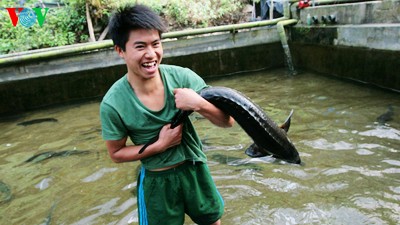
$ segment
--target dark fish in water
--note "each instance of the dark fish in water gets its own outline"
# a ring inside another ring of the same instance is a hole
[[[246,154],[252,157],[260,157],[270,155],[276,158],[292,163],[300,164],[301,162],[297,149],[288,138],[286,134],[290,126],[292,111],[285,123],[280,127],[267,116],[261,108],[254,103],[247,97],[238,91],[224,87],[210,87],[202,90],[199,94],[205,99],[229,115],[233,117],[246,133],[253,139],[254,143],[246,150]],[[171,124],[172,129],[184,121],[192,111],[179,111],[174,117]],[[143,152],[148,145],[155,142],[158,138],[158,135],[143,146],[139,153]]]
[[[57,204],[58,204],[58,201],[57,201],[53,203],[52,207],[51,207],[48,215],[45,219],[43,224],[46,225],[50,225],[52,222],[53,213]]]
[[[57,151],[51,151],[40,153],[31,157],[24,162],[28,162],[37,163],[46,160],[53,157],[64,157],[72,155],[75,155],[88,154],[91,152],[87,150],[67,150],[63,151],[55,152]]]
[[[273,157],[273,154],[269,154],[269,153],[264,151],[258,147],[255,143],[253,143],[246,149],[245,153],[249,156],[254,158],[259,157],[263,157],[268,155],[272,155]],[[282,129],[287,133],[289,131],[291,120],[291,118],[293,114],[293,110],[292,109],[289,115],[283,124],[279,126]]]
[[[234,161],[239,160],[242,158],[227,156],[229,155],[216,154],[214,154],[210,156],[211,159],[216,161],[222,164],[229,164],[227,163]]]
[[[2,181],[0,181],[0,205],[4,203],[8,203],[7,202],[11,201],[12,197],[13,197],[12,194],[10,187],[5,183]]]
[[[58,122],[58,120],[54,118],[39,118],[41,119],[36,119],[22,122],[17,124],[17,125],[22,126],[27,126],[40,123],[47,122]]]
[[[387,111],[379,116],[376,118],[378,119],[376,119],[379,124],[384,124],[389,121],[393,120],[394,112],[394,107],[391,105],[389,105]]]

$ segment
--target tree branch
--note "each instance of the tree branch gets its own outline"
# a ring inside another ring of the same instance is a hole
[[[104,39],[106,36],[108,32],[109,28],[108,24],[107,26],[103,31],[98,39],[98,41],[100,41],[104,40]]]
[[[89,41],[91,42],[95,42],[96,41],[95,37],[94,32],[92,21],[90,16],[89,7],[88,3],[86,3],[86,16],[89,33],[90,39]]]

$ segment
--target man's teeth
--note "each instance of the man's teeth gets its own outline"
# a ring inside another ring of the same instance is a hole
[[[143,66],[147,67],[151,67],[156,65],[156,62],[150,62],[148,63],[143,63]]]

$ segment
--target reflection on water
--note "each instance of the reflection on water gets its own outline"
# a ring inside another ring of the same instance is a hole
[[[208,82],[215,86],[227,86],[243,92],[263,108],[279,125],[293,108],[294,112],[289,136],[299,151],[304,165],[293,165],[268,157],[253,159],[246,156],[243,151],[251,144],[250,138],[237,126],[227,129],[217,128],[197,115],[191,116],[204,143],[213,177],[225,201],[225,212],[222,221],[226,224],[396,224],[400,219],[400,101],[399,94],[361,86],[307,73],[288,78],[284,69],[269,72],[253,73]],[[89,102],[84,104],[60,107],[29,113],[18,119],[0,122],[0,153],[0,224],[137,224],[136,203],[136,178],[139,162],[116,164],[109,159],[101,134],[98,112],[99,102]],[[89,154],[70,154],[35,162],[24,162],[40,152],[89,151]],[[16,124],[42,118],[54,119],[24,126]],[[194,224],[187,217],[186,224]]]

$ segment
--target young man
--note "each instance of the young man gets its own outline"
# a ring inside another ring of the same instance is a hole
[[[206,157],[202,150],[201,142],[189,118],[181,125],[172,130],[169,123],[179,109],[196,111],[218,126],[223,127],[232,127],[234,120],[196,93],[207,86],[199,76],[189,69],[168,65],[161,65],[163,50],[161,40],[161,35],[165,28],[159,16],[143,5],[124,6],[114,14],[110,21],[110,31],[116,52],[125,60],[128,72],[112,86],[104,97],[100,107],[100,112],[103,134],[110,157],[115,162],[125,162],[141,160],[142,167],[138,180],[138,207],[140,224],[174,225],[183,224],[185,212],[196,224],[220,224],[220,219],[223,213],[223,201],[216,188],[206,164]],[[158,140],[139,153],[142,147],[150,140],[159,134]],[[125,145],[128,137],[133,141],[134,145]]]

